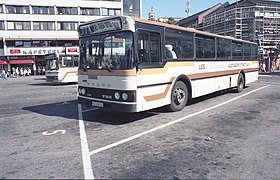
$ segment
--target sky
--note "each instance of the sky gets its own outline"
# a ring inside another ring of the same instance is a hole
[[[186,17],[186,12],[185,14],[186,6],[186,0],[142,0],[142,18],[147,19],[148,19],[148,14],[151,10],[152,7],[154,9],[153,10],[156,14],[156,19],[160,17]],[[199,12],[209,8],[219,3],[223,3],[227,2],[232,3],[237,1],[235,0],[191,0],[190,5],[191,3],[191,11],[190,15],[195,14]]]

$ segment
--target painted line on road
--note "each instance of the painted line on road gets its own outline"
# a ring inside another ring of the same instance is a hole
[[[125,143],[131,141],[135,139],[143,136],[161,129],[169,126],[187,119],[192,117],[206,112],[217,108],[234,101],[241,98],[258,91],[268,87],[271,85],[267,85],[267,86],[262,87],[249,92],[242,95],[229,100],[211,107],[197,112],[184,117],[178,119],[162,125],[151,129],[135,135],[130,137],[116,142],[103,147],[97,149],[90,152],[90,156],[106,150],[114,147]]]
[[[82,109],[81,104],[78,104],[79,123],[80,133],[81,146],[82,152],[83,165],[84,173],[84,179],[94,179],[91,163],[89,151],[88,144],[86,136],[85,128],[83,120]]]
[[[94,111],[100,108],[90,108],[92,109],[83,110],[82,113],[92,111]]]

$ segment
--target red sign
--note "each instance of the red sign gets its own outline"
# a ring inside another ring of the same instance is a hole
[[[68,48],[68,52],[78,52],[78,48]]]
[[[10,49],[10,54],[21,54],[21,50],[19,49]]]

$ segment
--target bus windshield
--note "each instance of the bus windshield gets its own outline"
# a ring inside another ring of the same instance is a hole
[[[51,59],[47,59],[46,62],[46,70],[58,70],[59,69],[59,65],[58,58],[55,58]]]
[[[95,69],[102,70],[104,69],[109,71],[114,70],[118,70],[131,69],[134,67],[133,48],[133,37],[132,32],[118,32],[116,33],[112,33],[95,35],[88,37],[81,38],[80,43],[80,68],[85,69]]]

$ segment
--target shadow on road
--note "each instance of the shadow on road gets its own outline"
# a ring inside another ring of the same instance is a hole
[[[156,115],[148,112],[130,113],[123,113],[111,111],[107,111],[98,109],[97,110],[85,112],[83,113],[83,117],[84,121],[98,122],[101,123],[113,125],[120,125],[130,123],[136,121],[137,121],[153,116],[155,116]]]
[[[66,83],[56,83],[48,82],[44,82],[42,83],[36,83],[28,84],[26,85],[37,86],[65,86],[78,84],[74,82]]]
[[[78,115],[77,100],[73,100],[73,101],[60,102],[56,103],[39,105],[34,106],[24,107],[23,110],[27,110],[36,113],[41,114],[47,116],[52,116],[61,117],[69,119],[74,119],[78,120]]]

